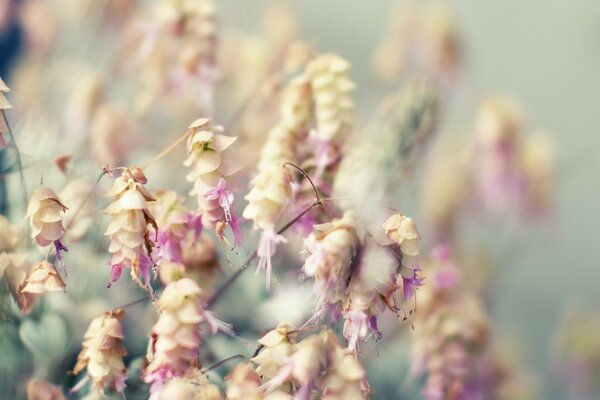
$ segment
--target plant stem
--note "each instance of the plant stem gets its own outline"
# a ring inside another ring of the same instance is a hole
[[[142,170],[144,170],[149,167],[149,166],[162,158],[175,148],[187,138],[193,131],[193,129],[189,129],[184,134],[173,143],[152,159],[141,167]]]
[[[248,267],[254,260],[257,256],[257,250],[255,250],[246,260],[233,275],[228,278],[223,285],[219,288],[208,302],[206,308],[211,308]],[[287,230],[305,215],[313,209],[322,205],[324,200],[329,200],[327,199],[320,199],[316,200],[280,229],[276,233],[281,234]]]

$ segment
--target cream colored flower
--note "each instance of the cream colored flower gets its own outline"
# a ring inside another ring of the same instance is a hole
[[[121,345],[124,338],[121,323],[125,313],[122,309],[106,312],[104,316],[93,319],[84,336],[82,350],[78,356],[73,372],[75,375],[87,368],[87,377],[79,382],[73,390],[78,390],[85,384],[88,379],[92,380],[95,390],[103,394],[105,389],[111,389],[121,393],[125,387],[126,369],[123,360],[127,350]]]
[[[90,152],[99,164],[120,165],[122,164],[128,151],[133,136],[135,132],[135,127],[133,121],[124,108],[118,105],[110,104],[104,104],[96,108],[91,119],[89,136],[90,140]]]
[[[194,281],[188,278],[184,278],[167,285],[158,301],[161,313],[157,322],[152,329],[147,358],[149,362],[143,374],[145,381],[151,384],[151,394],[157,393],[164,384],[173,378],[183,376],[199,365],[199,355],[201,340],[200,327],[201,323],[207,324],[214,335],[220,329],[232,334],[229,327],[214,318],[211,313],[204,309],[203,292]]]
[[[5,252],[10,252],[14,250],[20,241],[21,237],[21,230],[16,226],[11,224],[5,216],[0,215],[0,253]]]
[[[262,380],[265,382],[273,379],[284,365],[287,359],[294,351],[295,337],[296,337],[294,325],[286,322],[281,322],[275,329],[270,331],[257,341],[262,347],[261,351],[251,360],[257,365],[256,371]]]
[[[261,150],[261,154],[258,166],[259,172],[274,166],[280,166],[287,162],[299,163],[299,149],[308,132],[310,120],[311,120],[312,92],[310,79],[306,74],[302,74],[291,80],[288,84],[283,94],[280,110],[280,118],[278,122],[269,133],[266,141]]]
[[[243,212],[243,217],[254,221],[255,227],[262,230],[257,250],[259,261],[257,271],[264,268],[266,272],[266,289],[270,291],[272,265],[271,258],[276,250],[277,244],[288,242],[285,238],[275,231],[275,226],[292,198],[292,176],[290,170],[284,166],[272,166],[258,174],[250,183],[254,186],[245,198],[249,202]]]
[[[198,369],[193,369],[191,372],[182,377],[174,379],[164,385],[158,392],[152,393],[149,400],[222,400],[223,396],[217,386],[209,382],[205,375]]]
[[[330,353],[329,360],[329,367],[327,372],[323,378],[321,385],[323,394],[322,398],[326,400],[361,400],[370,398],[370,389],[366,379],[366,373],[353,351],[337,347]]]
[[[317,312],[315,317],[320,318],[325,316],[328,306],[334,306],[339,312],[347,296],[346,287],[351,272],[350,267],[351,263],[359,244],[359,238],[357,230],[357,216],[353,210],[347,210],[341,219],[334,219],[330,222],[314,226],[314,230],[304,241],[303,253],[306,257],[303,267],[303,271],[306,276],[314,278],[314,293],[316,298]]]
[[[225,378],[227,385],[226,395],[228,400],[262,400],[264,396],[261,388],[261,378],[255,370],[252,364],[248,362],[244,362],[235,366]]]
[[[65,400],[63,393],[61,388],[42,380],[34,379],[30,379],[27,384],[27,400]]]
[[[27,210],[27,216],[30,220],[30,224],[32,229],[32,237],[39,246],[45,247],[61,239],[65,233],[65,229],[63,225],[63,213],[68,209],[61,201],[53,190],[44,186],[35,190],[31,197]]]
[[[27,258],[27,254],[0,252],[0,277],[5,276],[9,284],[9,288],[12,296],[17,303],[20,309],[23,314],[29,314],[34,306],[36,296],[34,294],[20,291],[24,284],[32,269],[32,265]]]
[[[317,127],[316,136],[319,140],[328,142],[334,140],[341,140],[352,126],[352,117],[354,106],[351,94],[356,85],[348,78],[349,62],[332,53],[319,56],[310,62],[306,70],[311,79]]]
[[[65,291],[66,287],[66,284],[58,273],[53,265],[46,261],[42,261],[35,266],[31,273],[26,279],[23,287],[19,292],[24,293],[41,294],[52,291]]]
[[[148,224],[157,229],[156,223],[149,211],[147,203],[155,200],[149,192],[142,186],[148,181],[140,168],[132,166],[123,170],[122,175],[115,180],[107,195],[114,198],[112,203],[103,211],[109,215],[110,221],[105,234],[110,237],[109,251],[112,255],[111,265],[112,269],[111,283],[118,280],[124,268],[130,268],[132,279],[141,286],[151,291],[150,284],[150,271],[153,265],[151,255],[155,245],[150,235]]]
[[[197,197],[199,209],[202,219],[202,225],[209,228],[214,228],[219,221],[231,221],[233,217],[233,194],[227,186],[227,181],[229,177],[239,171],[241,167],[235,160],[230,151],[226,151],[238,138],[221,134],[224,129],[220,126],[214,126],[210,119],[198,119],[189,126],[191,132],[188,142],[188,157],[183,164],[192,168],[186,179],[194,185],[193,190],[189,193]]]

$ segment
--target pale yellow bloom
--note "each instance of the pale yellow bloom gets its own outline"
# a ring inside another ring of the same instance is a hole
[[[292,179],[292,175],[289,169],[283,166],[272,166],[258,174],[252,181],[252,190],[247,194],[245,198],[249,203],[243,212],[243,217],[254,221],[257,228],[265,230],[274,229],[277,222],[292,198],[292,191],[291,187]]]
[[[52,189],[45,187],[40,187],[33,192],[27,210],[27,216],[30,220],[30,224],[32,229],[32,237],[37,244],[43,247],[47,246],[61,239],[65,233],[65,229],[63,225],[63,214],[67,209]]]
[[[52,291],[65,291],[66,285],[54,266],[47,261],[42,261],[35,266],[31,273],[26,279],[23,288],[19,291],[23,293],[41,294]]]
[[[85,334],[81,352],[78,356],[77,362],[72,373],[77,374],[87,368],[87,377],[93,381],[94,389],[102,393],[107,389],[113,389],[119,392],[123,391],[127,375],[125,365],[123,361],[126,351],[122,345],[124,337],[121,322],[125,313],[122,309],[106,312],[104,316],[98,317],[93,320]],[[75,391],[85,382],[85,378],[76,387]]]

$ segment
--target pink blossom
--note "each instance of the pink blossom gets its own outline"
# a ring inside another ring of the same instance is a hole
[[[266,290],[270,292],[271,274],[272,269],[271,258],[275,253],[277,244],[283,243],[287,243],[287,239],[283,236],[276,233],[273,228],[263,230],[259,242],[257,250],[257,254],[259,258],[259,261],[257,269],[257,274],[261,269],[265,269],[266,273]]]

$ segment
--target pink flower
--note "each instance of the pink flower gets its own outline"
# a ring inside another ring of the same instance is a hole
[[[225,214],[227,222],[231,220],[231,207],[234,200],[234,196],[232,192],[228,190],[226,181],[221,177],[216,187],[207,189],[204,195],[207,200],[218,200],[218,202]]]
[[[270,292],[271,273],[272,269],[271,258],[275,253],[277,244],[282,243],[287,243],[287,239],[281,235],[277,234],[273,228],[263,230],[259,242],[257,250],[257,254],[259,258],[259,261],[257,269],[257,274],[261,269],[265,269],[266,273],[266,290]]]

